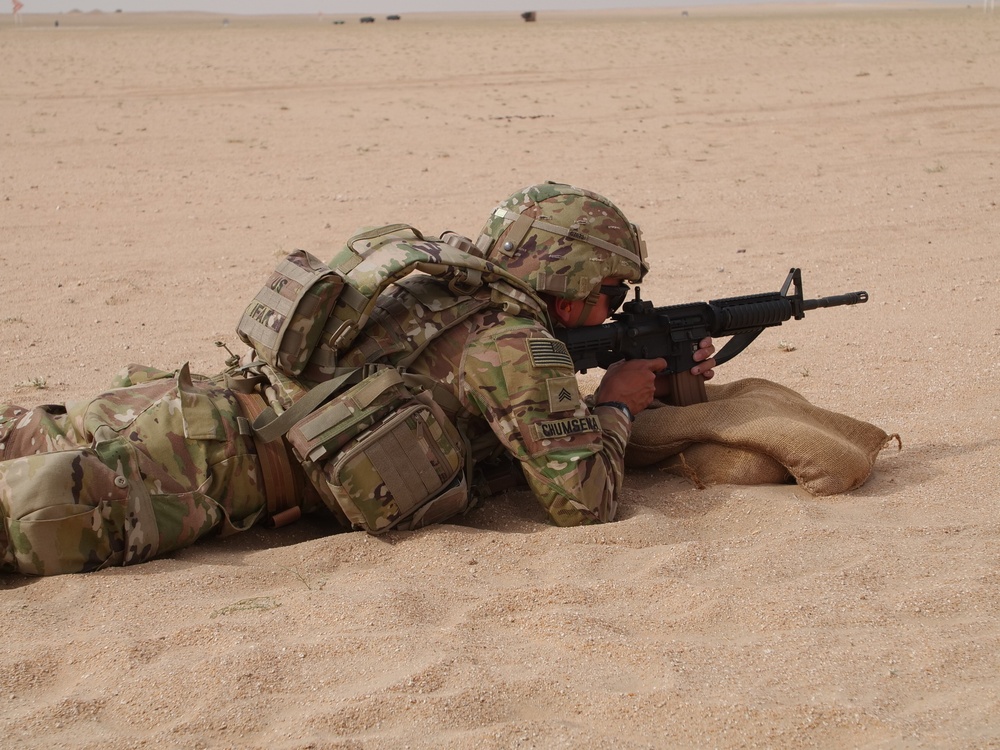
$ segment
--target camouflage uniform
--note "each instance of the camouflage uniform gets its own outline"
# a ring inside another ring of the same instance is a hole
[[[204,378],[191,378],[186,365],[175,374],[133,367],[115,383],[117,387],[91,400],[29,409],[0,405],[0,571],[40,575],[87,571],[106,566],[138,563],[188,545],[212,531],[231,533],[249,528],[264,513],[265,499],[252,441],[238,430],[239,410],[231,392]]]
[[[0,571],[41,575],[85,571],[109,565],[138,563],[187,545],[214,530],[226,534],[246,529],[269,513],[263,477],[273,470],[263,448],[258,456],[237,396],[214,379],[192,377],[185,366],[174,374],[134,367],[113,389],[88,402],[34,408],[0,407]],[[375,351],[378,359],[395,365],[407,360],[409,369],[445,386],[456,399],[451,413],[472,444],[474,462],[506,455],[518,461],[531,488],[556,524],[572,525],[613,520],[631,425],[627,414],[611,405],[590,409],[580,397],[572,363],[565,346],[550,334],[543,310],[532,308],[525,297],[496,298],[496,289],[461,295],[431,277],[411,277],[398,282],[381,298],[372,319],[341,364],[361,364]],[[547,184],[517,193],[495,211],[484,231],[491,257],[538,291],[593,304],[604,276],[639,281],[647,268],[638,231],[604,198],[578,189]],[[311,385],[272,372],[270,384],[285,408]],[[318,506],[318,495],[296,476],[297,501],[308,511]]]
[[[440,339],[414,365],[415,370],[425,372],[438,380],[459,373],[454,383],[463,404],[472,414],[483,418],[502,447],[518,461],[535,496],[557,525],[564,526],[613,521],[618,495],[623,481],[624,453],[631,427],[630,419],[615,407],[602,407],[592,412],[580,397],[571,359],[562,344],[538,323],[491,310],[477,316],[463,326],[464,352],[455,347],[457,336]],[[458,363],[447,355],[460,357]]]
[[[231,533],[246,529],[266,515],[266,498],[254,444],[239,427],[240,410],[232,392],[205,378],[192,377],[185,366],[175,374],[133,366],[110,390],[89,401],[25,409],[14,406],[0,407],[0,510],[5,518],[0,530],[0,571],[42,575],[89,571],[112,565],[132,565],[181,548],[212,532]],[[556,524],[571,525],[609,521],[614,517],[631,423],[619,409],[604,407],[592,412],[580,398],[571,360],[563,347],[539,321],[489,308],[472,316],[432,342],[409,368],[449,387],[463,411],[450,415],[465,428],[479,462],[505,453],[519,461],[529,485]],[[397,302],[408,295],[406,282],[393,288],[386,299]],[[439,298],[450,296],[444,283],[422,278],[423,286],[439,284]]]
[[[611,521],[615,515],[617,495],[623,480],[624,452],[631,428],[630,419],[618,408],[604,407],[592,411],[580,397],[573,364],[565,348],[538,319],[525,315],[513,315],[491,306],[449,329],[446,334],[435,338],[408,368],[446,386],[461,404],[462,412],[450,414],[472,441],[474,459],[479,462],[507,454],[518,461],[532,491],[556,524],[564,526]],[[453,299],[444,282],[424,277],[404,279],[383,295],[372,322],[356,343],[355,352],[372,351],[400,337],[391,333],[429,308],[450,309]],[[406,351],[384,358],[394,365],[403,359]]]
[[[572,363],[566,348],[551,335],[544,301],[537,294],[584,301],[580,322],[598,302],[604,278],[639,282],[648,269],[640,232],[609,200],[595,193],[559,183],[543,183],[516,192],[494,210],[475,244],[476,252],[535,292],[528,299],[493,288],[462,299],[439,279],[405,278],[380,297],[375,313],[343,363],[355,365],[374,360],[404,365],[451,389],[462,410],[454,416],[472,441],[476,460],[501,451],[518,461],[536,497],[558,525],[612,521],[623,476],[624,451],[630,432],[630,417],[612,405],[590,410],[580,397]],[[444,329],[413,362],[408,355],[421,347],[420,339]],[[463,319],[461,311],[479,298],[492,302]]]

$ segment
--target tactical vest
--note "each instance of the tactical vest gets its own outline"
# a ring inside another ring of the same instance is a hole
[[[261,359],[281,371],[309,383],[320,383],[333,377],[361,331],[366,327],[382,298],[382,293],[391,285],[417,271],[446,281],[456,300],[450,313],[440,316],[442,326],[415,333],[410,330],[397,332],[402,340],[384,344],[395,353],[410,349],[415,357],[435,336],[475,312],[468,298],[479,297],[482,306],[496,305],[513,314],[525,313],[545,320],[546,305],[529,286],[482,256],[478,248],[466,238],[449,233],[443,238],[426,238],[410,225],[396,224],[367,230],[353,236],[327,265],[301,249],[293,252],[279,265],[245,312],[236,331],[242,340],[252,347]],[[380,360],[385,353],[373,350],[351,357],[355,364]],[[488,300],[477,293],[488,287]]]
[[[291,381],[305,386],[292,400],[275,399],[253,422],[255,438],[269,443],[283,436],[329,508],[356,527],[377,534],[395,528],[414,528],[446,519],[470,507],[471,448],[460,425],[453,425],[446,414],[461,411],[450,390],[404,370],[435,338],[489,306],[547,321],[545,304],[529,286],[486,259],[471,241],[453,234],[428,239],[408,225],[398,224],[361,231],[327,265],[299,249],[280,263],[245,312],[236,331],[268,368],[276,370],[287,393]]]

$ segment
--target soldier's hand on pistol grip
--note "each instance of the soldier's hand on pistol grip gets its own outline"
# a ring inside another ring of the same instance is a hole
[[[598,389],[595,399],[596,403],[617,402],[626,404],[633,415],[638,414],[650,404],[655,396],[657,373],[666,368],[667,364],[663,358],[649,360],[643,359],[623,360],[612,364],[607,370]]]

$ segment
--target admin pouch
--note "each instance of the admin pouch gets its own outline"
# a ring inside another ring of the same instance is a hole
[[[344,286],[344,280],[331,269],[306,251],[296,249],[280,263],[245,311],[237,327],[238,336],[254,349],[262,360],[290,375],[300,375],[318,342],[327,319]]]
[[[421,379],[384,365],[350,370],[315,388],[281,416],[266,410],[254,423],[254,431],[266,439],[274,439],[283,434],[326,504],[338,515],[342,514],[355,527],[376,535],[394,529],[413,529],[445,520],[470,508],[470,498],[466,476],[470,448],[437,402],[443,394],[433,394]]]

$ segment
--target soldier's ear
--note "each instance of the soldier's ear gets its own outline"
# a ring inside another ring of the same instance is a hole
[[[554,297],[550,306],[552,315],[561,326],[565,327],[569,327],[572,321],[577,317],[574,301],[560,297]]]

